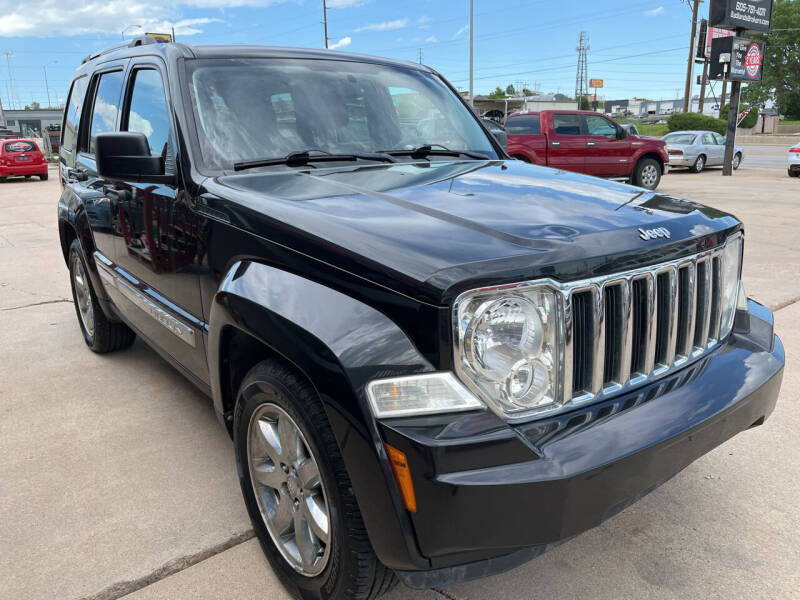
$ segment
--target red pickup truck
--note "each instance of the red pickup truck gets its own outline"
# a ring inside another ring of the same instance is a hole
[[[664,141],[653,138],[630,135],[620,126],[600,113],[584,111],[558,111],[544,110],[514,113],[507,118],[508,154],[515,158],[535,164],[584,173],[603,177],[625,179],[636,185],[652,190],[658,186],[661,176],[667,171],[669,159]]]

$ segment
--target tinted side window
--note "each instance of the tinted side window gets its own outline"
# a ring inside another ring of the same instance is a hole
[[[69,152],[74,152],[77,144],[77,134],[79,126],[81,114],[88,82],[88,77],[84,76],[73,82],[64,116],[64,120],[62,128],[62,147]]]
[[[541,135],[540,118],[539,114],[534,115],[521,115],[509,118],[506,123],[507,133],[509,134],[524,135]]]
[[[725,145],[725,138],[721,135],[717,133],[712,134],[717,145]]]
[[[589,135],[596,136],[603,136],[612,138],[616,138],[617,129],[615,125],[605,118],[597,115],[586,115],[586,124]]]
[[[702,143],[706,145],[716,145],[715,137],[710,134],[704,134],[702,137]]]
[[[151,155],[165,155],[166,148],[169,140],[169,120],[162,80],[158,71],[150,69],[135,70],[132,80],[132,89],[128,114],[126,119],[128,131],[142,133],[146,136],[150,149]]]
[[[122,86],[123,76],[121,70],[101,75],[96,91],[91,122],[89,150],[91,154],[95,154],[95,139],[97,134],[115,131],[116,121],[119,111],[119,104]]]
[[[581,116],[577,114],[553,114],[553,127],[556,135],[573,135],[577,136],[582,135],[581,130]]]

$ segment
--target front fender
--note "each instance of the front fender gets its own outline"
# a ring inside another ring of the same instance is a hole
[[[233,265],[222,281],[211,308],[209,331],[209,369],[215,407],[219,413],[225,413],[221,355],[226,328],[236,328],[255,338],[298,368],[314,386],[323,404],[347,468],[373,546],[380,560],[392,569],[416,569],[428,567],[429,563],[419,552],[410,520],[404,508],[376,424],[369,411],[364,390],[367,382],[376,377],[434,370],[399,327],[379,311],[351,297],[305,278],[261,263],[242,261]]]

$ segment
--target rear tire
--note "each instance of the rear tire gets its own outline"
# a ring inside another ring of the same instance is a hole
[[[706,159],[704,155],[700,155],[690,169],[693,173],[701,173],[704,169],[706,163]]]
[[[800,176],[800,171],[792,170],[793,169],[788,169],[788,176],[796,178],[796,177]]]
[[[314,389],[306,379],[281,361],[270,359],[255,365],[245,377],[239,389],[234,416],[234,444],[241,489],[255,532],[272,567],[293,595],[304,600],[372,600],[392,588],[397,580],[394,573],[379,562],[371,546],[346,468],[323,407]],[[303,560],[301,546],[311,558]],[[285,514],[291,510],[291,523]],[[317,469],[309,471],[309,462]],[[306,509],[313,504],[317,510]],[[309,472],[317,477],[306,477]]]
[[[27,180],[30,180],[32,176],[30,175],[26,175],[23,177]]]
[[[737,170],[739,167],[741,163],[742,157],[741,153],[736,153],[733,158],[732,161],[732,166],[733,170]]]
[[[46,172],[45,174],[39,175],[40,180],[42,180],[43,181],[48,180],[48,175]]]
[[[89,276],[85,258],[79,242],[76,238],[71,244],[68,255],[69,259],[70,280],[75,308],[81,332],[87,345],[95,353],[105,353],[129,347],[135,341],[135,333],[126,324],[113,322],[108,319],[99,304]]]
[[[638,162],[634,170],[633,184],[646,189],[653,190],[657,188],[660,182],[662,171],[661,165],[657,160],[650,158],[645,158]]]

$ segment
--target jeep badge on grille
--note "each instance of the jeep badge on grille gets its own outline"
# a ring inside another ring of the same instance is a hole
[[[665,227],[660,227],[658,228],[645,230],[641,228],[637,229],[642,240],[647,240],[659,238],[670,238],[671,234],[669,230]]]

